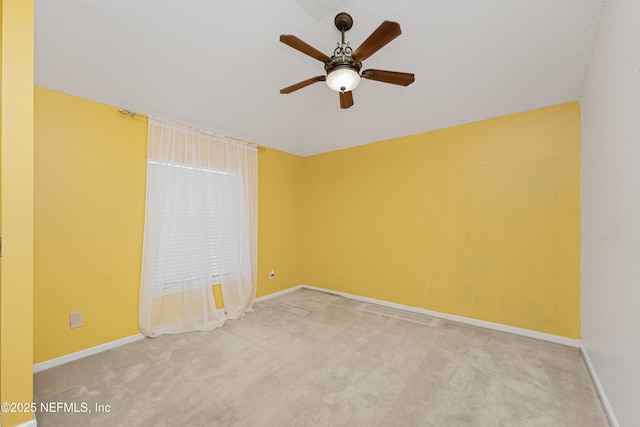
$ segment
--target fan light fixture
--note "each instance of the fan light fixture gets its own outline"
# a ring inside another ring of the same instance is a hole
[[[385,21],[354,51],[345,40],[345,32],[351,29],[353,24],[353,19],[348,13],[340,12],[334,19],[335,27],[341,32],[341,38],[331,57],[325,54],[293,35],[281,35],[279,41],[323,63],[326,75],[318,75],[279,90],[281,94],[288,94],[320,81],[326,81],[327,86],[332,90],[339,93],[340,108],[347,109],[354,105],[352,92],[360,83],[361,79],[365,79],[403,86],[407,86],[413,83],[415,79],[414,74],[374,69],[366,69],[361,72],[362,62],[401,34],[400,24],[390,21]]]
[[[326,82],[329,88],[337,92],[349,92],[356,88],[359,84],[361,79],[359,73],[350,67],[341,67],[333,70],[329,73],[326,79]]]

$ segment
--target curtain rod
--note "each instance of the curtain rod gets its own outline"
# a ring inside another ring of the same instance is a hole
[[[122,108],[118,108],[118,113],[125,115],[133,119],[136,116],[146,118],[148,119],[148,115]],[[266,151],[266,148],[260,145],[253,142],[244,140],[226,135],[222,135],[222,137],[234,141],[256,146],[259,151]],[[182,126],[195,130],[199,131],[203,131],[202,129],[196,128],[188,125],[180,124]],[[211,131],[204,131],[207,132]]]

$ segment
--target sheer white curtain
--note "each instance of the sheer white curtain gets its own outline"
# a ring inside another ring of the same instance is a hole
[[[146,336],[153,336],[197,330],[210,330],[220,326],[228,319],[234,319],[252,310],[256,289],[257,249],[257,151],[255,146],[235,142],[216,134],[194,129],[156,117],[149,117],[148,133],[147,188],[139,314],[139,327]],[[224,310],[217,310],[212,288],[216,283],[221,285]]]

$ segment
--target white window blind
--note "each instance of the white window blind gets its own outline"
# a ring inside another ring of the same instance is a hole
[[[148,176],[147,189],[151,198],[158,196],[159,200],[151,201],[155,206],[159,201],[163,213],[160,222],[154,279],[154,292],[166,294],[183,291],[192,287],[198,287],[202,277],[210,278],[212,284],[219,283],[219,275],[232,273],[241,270],[239,252],[240,254],[239,221],[240,216],[238,200],[243,194],[242,182],[239,174],[223,171],[199,168],[193,166],[149,160],[148,165]],[[163,185],[162,179],[170,179],[172,192],[157,187]]]

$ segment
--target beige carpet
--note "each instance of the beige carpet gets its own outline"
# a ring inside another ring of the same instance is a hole
[[[303,289],[256,304],[255,311],[214,331],[146,339],[35,374],[35,394],[38,401],[75,403],[78,410],[83,410],[83,401],[91,413],[37,413],[38,426],[457,426],[609,426],[584,363],[577,349],[364,303],[324,293]],[[110,412],[95,413],[95,404],[109,405]]]

